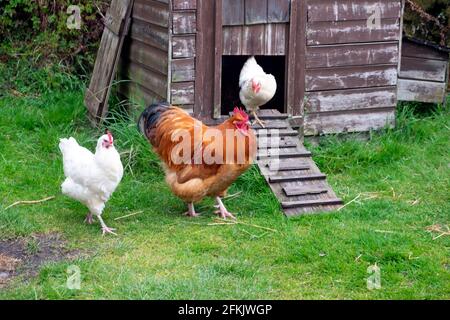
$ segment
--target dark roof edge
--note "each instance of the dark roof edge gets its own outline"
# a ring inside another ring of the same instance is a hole
[[[450,47],[441,46],[433,42],[412,37],[403,35],[403,39],[406,40],[407,40],[417,44],[426,46],[442,52],[449,53],[450,53]]]

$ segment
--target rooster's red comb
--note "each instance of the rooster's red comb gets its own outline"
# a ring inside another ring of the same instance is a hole
[[[237,114],[241,115],[244,119],[246,121],[250,120],[248,115],[243,109],[236,106],[234,109],[233,113],[236,114]]]

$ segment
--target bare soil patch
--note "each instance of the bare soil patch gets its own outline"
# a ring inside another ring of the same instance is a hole
[[[41,267],[48,263],[71,260],[79,256],[79,251],[68,250],[66,246],[66,241],[62,238],[60,234],[54,233],[48,234],[37,234],[29,237],[6,240],[0,240],[0,287],[4,286],[12,279],[19,276],[25,279],[28,279],[37,275]]]

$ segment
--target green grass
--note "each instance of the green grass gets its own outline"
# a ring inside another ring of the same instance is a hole
[[[49,264],[42,269],[37,277],[25,282],[17,280],[0,292],[0,299],[332,299],[450,299],[450,239],[446,235],[435,240],[425,227],[436,224],[448,225],[450,216],[450,109],[439,108],[427,113],[417,113],[412,105],[403,106],[399,111],[397,129],[372,134],[369,142],[331,137],[322,140],[320,145],[312,148],[320,168],[326,173],[337,194],[347,202],[357,198],[340,212],[287,219],[282,215],[277,202],[255,168],[246,173],[231,187],[230,194],[243,191],[239,197],[226,202],[232,212],[237,212],[239,221],[277,230],[273,232],[247,225],[208,226],[214,219],[212,200],[206,200],[199,205],[200,219],[188,219],[180,214],[186,210],[186,206],[169,192],[157,159],[150,151],[148,144],[139,134],[134,123],[126,120],[112,121],[110,128],[115,132],[117,147],[122,152],[126,173],[123,181],[108,204],[104,213],[105,221],[118,230],[119,236],[102,237],[98,225],[88,226],[82,223],[87,208],[60,194],[60,185],[63,180],[62,161],[57,145],[60,138],[72,135],[84,145],[92,149],[101,131],[90,128],[85,117],[82,86],[74,78],[61,76],[54,87],[41,83],[49,71],[37,71],[38,79],[17,80],[6,86],[24,94],[13,96],[8,88],[0,103],[0,239],[50,232],[60,232],[68,242],[68,248],[79,250],[84,254],[75,261]],[[66,288],[67,267],[72,264],[80,266],[82,279],[81,290],[73,291]],[[367,268],[375,263],[381,268],[381,289],[370,291],[366,287]],[[5,210],[7,206],[18,200],[37,200],[53,195],[57,198],[43,204],[18,206]],[[145,212],[117,222],[113,219],[141,210]],[[3,87],[11,75],[11,70],[3,67]],[[39,249],[31,241],[28,248],[31,253]]]

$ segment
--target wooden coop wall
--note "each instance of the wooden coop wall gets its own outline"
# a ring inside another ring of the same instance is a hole
[[[431,103],[441,103],[445,100],[448,78],[449,54],[430,47],[412,42],[405,39],[403,39],[402,50],[401,64],[398,85],[398,99],[404,101],[415,101]]]
[[[399,56],[399,41],[401,33],[401,1],[397,0],[376,1],[372,0],[359,1],[349,0],[332,1],[326,0],[308,0],[308,13],[306,48],[306,83],[305,87],[307,100],[305,107],[305,135],[313,135],[331,133],[365,131],[382,128],[387,125],[393,126],[395,122],[395,113]],[[367,22],[372,13],[368,8],[379,6],[381,13],[381,26],[370,28]]]
[[[133,100],[138,103],[147,104],[157,101],[166,100],[168,95],[168,91],[169,61],[168,57],[169,49],[169,23],[170,19],[169,0],[135,0],[132,15],[132,19],[130,32],[125,42],[121,57],[122,59],[119,70],[119,75],[121,79],[118,89],[120,93]]]

